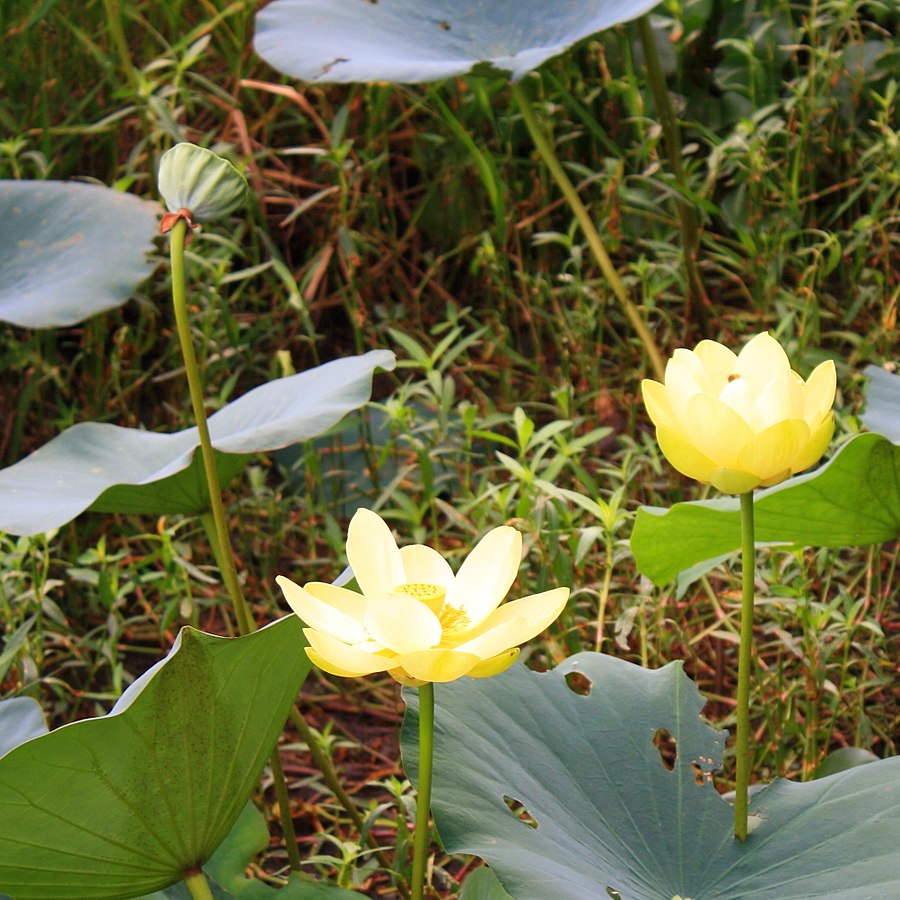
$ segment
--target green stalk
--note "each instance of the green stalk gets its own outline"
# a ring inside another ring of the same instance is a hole
[[[735,818],[734,833],[737,840],[743,842],[748,836],[748,797],[750,758],[749,746],[750,716],[749,712],[754,602],[755,548],[753,506],[753,490],[740,495],[742,542],[742,601],[738,671],[735,756],[736,760],[736,781],[734,810]]]
[[[283,841],[285,845],[291,870],[300,872],[302,864],[300,857],[296,835],[290,810],[290,800],[286,782],[277,746],[270,757],[270,765],[273,776],[273,785],[279,807],[279,816],[282,828]]]
[[[663,358],[649,329],[638,309],[631,301],[624,285],[611,261],[592,218],[564,169],[549,139],[540,126],[530,101],[519,83],[513,81],[511,89],[536,148],[564,196],[580,227],[603,274],[644,347],[657,380],[663,381],[665,368]]]
[[[213,900],[213,896],[208,883],[202,871],[202,869],[185,877],[184,881],[193,900]]]
[[[671,171],[680,189],[684,192],[676,197],[676,206],[683,242],[682,255],[688,289],[686,320],[694,311],[704,337],[708,330],[706,311],[708,300],[698,266],[700,235],[695,208],[685,195],[689,188],[682,161],[682,148],[679,125],[672,104],[660,63],[649,15],[645,14],[638,19],[638,27],[649,83],[662,129],[665,147]]]
[[[206,417],[201,376],[193,346],[186,300],[186,283],[184,259],[184,244],[187,227],[184,219],[179,219],[170,232],[170,252],[173,302],[178,333],[201,450],[210,501],[210,513],[203,516],[203,522],[235,612],[240,633],[246,635],[255,631],[255,625],[248,605],[241,591],[223,503],[217,469]],[[299,871],[300,865],[296,836],[289,810],[288,793],[276,745],[270,758],[274,784],[280,807],[283,836],[292,870]]]
[[[139,80],[132,59],[131,54],[123,28],[120,0],[104,0],[104,7],[110,32],[118,54],[121,68],[136,98],[139,92]]]
[[[222,577],[234,608],[241,634],[248,634],[256,629],[239,584],[221,492],[217,469],[206,417],[200,373],[192,342],[186,299],[186,285],[184,259],[184,243],[187,227],[184,219],[179,219],[172,228],[170,235],[170,252],[173,302],[178,333],[194,416],[200,441],[202,459],[209,492],[211,510],[222,568]]]
[[[434,726],[434,684],[426,683],[418,688],[419,702],[419,765],[413,855],[411,894],[412,900],[422,900],[424,893],[425,872],[428,854],[430,831],[429,825],[430,817],[433,756]]]

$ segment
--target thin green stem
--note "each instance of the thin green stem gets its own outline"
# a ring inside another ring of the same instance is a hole
[[[659,381],[663,381],[665,368],[663,358],[649,329],[640,312],[630,299],[625,286],[614,267],[592,218],[564,169],[555,151],[551,141],[544,132],[538,121],[529,99],[519,83],[512,82],[511,89],[536,148],[564,196],[578,223],[604,276],[645,349],[655,376]]]
[[[688,303],[686,319],[693,311],[705,337],[708,329],[706,310],[708,300],[698,266],[700,232],[695,207],[686,197],[689,187],[682,162],[682,148],[679,124],[673,108],[660,63],[655,40],[648,13],[638,19],[638,28],[649,82],[663,134],[665,148],[672,173],[678,186],[683,193],[676,197],[676,206],[683,242],[682,255],[688,289]]]
[[[241,591],[223,503],[216,464],[205,412],[201,374],[192,343],[186,299],[186,283],[184,259],[184,244],[187,226],[183,219],[178,219],[170,233],[170,252],[173,304],[194,416],[196,422],[210,501],[210,512],[203,516],[202,520],[236,614],[240,634],[246,635],[255,631],[255,625],[248,605]],[[288,792],[276,746],[270,758],[274,787],[281,811],[281,821],[284,841],[292,869],[299,871],[301,866],[293,823],[290,816]]]
[[[273,785],[279,808],[279,816],[282,828],[282,834],[288,857],[290,868],[294,871],[300,871],[302,865],[299,852],[297,840],[290,809],[290,800],[286,782],[277,746],[270,757],[270,765],[273,775]]]
[[[121,5],[120,0],[103,0],[109,29],[118,54],[121,68],[135,96],[139,94],[139,81],[134,66],[122,23]]]
[[[184,881],[193,900],[213,900],[213,895],[202,870],[198,871],[185,877]]]
[[[418,687],[419,703],[419,764],[413,856],[411,894],[412,900],[422,900],[424,893],[425,873],[430,841],[430,815],[433,757],[434,727],[434,686],[431,682]]]
[[[241,634],[248,634],[255,630],[251,614],[240,587],[223,503],[215,458],[208,427],[205,410],[201,377],[191,338],[190,325],[187,307],[184,255],[184,244],[187,226],[183,219],[179,219],[170,232],[170,253],[173,303],[178,334],[187,378],[192,406],[200,441],[202,459],[209,492],[210,509],[214,522],[223,580],[234,608]]]
[[[753,491],[740,494],[742,542],[742,600],[738,670],[735,755],[736,761],[736,780],[734,809],[735,819],[734,831],[736,839],[743,842],[748,836],[748,798],[750,758],[749,746],[750,716],[749,710],[753,628],[755,557],[753,502]]]

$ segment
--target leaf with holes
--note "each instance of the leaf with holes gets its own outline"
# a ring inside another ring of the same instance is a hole
[[[292,614],[247,637],[227,639],[184,628],[171,653],[129,687],[110,715],[79,721],[20,744],[0,759],[0,890],[20,900],[85,900],[134,896],[165,888],[208,860],[228,833],[244,807],[310,665],[304,652],[301,622]]]
[[[900,446],[878,434],[862,434],[851,439],[824,467],[757,493],[754,504],[755,534],[758,544],[837,547],[880,543],[900,537]],[[638,569],[657,584],[665,584],[683,571],[699,563],[726,555],[740,548],[741,536],[739,500],[732,498],[678,503],[668,509],[640,507],[630,542]]]
[[[615,891],[626,900],[669,900],[676,895],[699,898],[854,898],[900,896],[900,858],[895,837],[900,831],[900,758],[884,760],[803,785],[779,780],[754,796],[751,811],[755,828],[745,845],[733,841],[733,813],[711,782],[710,773],[720,766],[723,736],[701,721],[704,700],[677,662],[653,671],[601,654],[580,653],[549,673],[535,673],[520,664],[491,679],[465,679],[435,686],[436,717],[433,813],[446,851],[472,853],[486,859],[506,890],[518,900],[582,900]],[[417,693],[406,688],[407,710],[401,748],[408,773],[416,780]]]
[[[98,185],[75,182],[0,180],[0,319],[21,327],[42,328],[69,326],[101,312],[123,304],[155,267],[148,257],[157,228],[159,206],[131,195]]]
[[[607,27],[639,17],[657,5],[657,0],[570,0],[564,3],[549,3],[544,0],[384,0],[370,2],[339,0],[274,0],[257,15],[255,51],[273,67],[294,77],[308,81],[345,82],[388,81],[398,83],[427,82],[465,74],[479,67],[505,71],[518,79],[581,40]]]
[[[0,471],[0,531],[23,535],[39,533],[61,526],[85,510],[156,515],[177,513],[194,514],[208,510],[208,490],[198,449],[197,428],[165,434],[98,423],[83,423],[73,426],[19,463]],[[321,434],[369,398],[375,368],[393,369],[395,356],[388,350],[373,350],[363,355],[335,360],[310,370],[261,385],[214,413],[208,423],[223,485],[242,470],[251,454],[285,447]]]

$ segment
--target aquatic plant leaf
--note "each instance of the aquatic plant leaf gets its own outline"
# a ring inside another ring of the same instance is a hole
[[[81,423],[71,427],[19,463],[0,471],[0,531],[23,535],[39,533],[61,526],[89,508],[97,511],[148,514],[199,513],[208,509],[208,493],[200,456],[196,427],[168,434],[126,428],[104,423]],[[251,454],[279,449],[323,433],[347,413],[368,401],[374,369],[393,369],[394,357],[390,351],[374,350],[363,355],[335,360],[310,370],[261,385],[209,416],[209,427],[223,485],[242,469]]]
[[[657,6],[657,0],[567,0],[550,4],[544,0],[373,0],[275,0],[258,13],[254,48],[260,56],[278,70],[305,81],[419,83],[462,75],[480,67],[508,72],[516,80],[581,40],[605,28],[637,17]]]
[[[757,544],[838,547],[879,543],[896,539],[900,533],[900,446],[880,435],[866,433],[850,439],[830,461],[816,471],[794,477],[774,487],[757,493],[754,504],[755,534]],[[659,585],[665,584],[687,569],[740,548],[741,535],[739,499],[732,498],[678,503],[669,508],[642,507],[638,511],[630,543],[639,570]]]
[[[310,666],[305,653],[301,623],[292,614],[249,636],[227,639],[184,628],[169,655],[132,684],[108,716],[78,721],[22,743],[0,759],[0,890],[19,900],[60,900],[127,897],[164,889],[207,861],[229,832],[244,807]]]
[[[733,839],[733,812],[711,782],[710,773],[720,766],[724,736],[701,721],[704,699],[676,662],[654,671],[605,655],[586,652],[575,655],[550,672],[535,673],[520,663],[496,677],[436,685],[433,809],[436,826],[448,853],[473,853],[485,859],[507,892],[519,900],[568,900],[612,896],[658,900],[674,898],[851,898],[900,896],[900,859],[895,838],[900,826],[900,757],[882,760],[803,784],[779,780],[752,796],[752,832],[743,845]],[[401,736],[406,771],[416,781],[418,696],[414,689],[405,689],[408,710]]]
[[[0,319],[24,328],[47,328],[69,326],[126,302],[138,285],[150,275],[155,265],[147,256],[153,249],[160,207],[156,204],[104,186],[77,182],[0,180]]]

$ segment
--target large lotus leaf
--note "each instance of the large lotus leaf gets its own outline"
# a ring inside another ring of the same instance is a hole
[[[868,430],[883,435],[895,442],[900,442],[900,376],[877,366],[870,365],[863,371],[869,380],[866,396],[866,407],[861,417]]]
[[[605,897],[610,889],[626,900],[671,900],[676,896],[707,900],[900,897],[900,757],[884,760],[805,784],[778,781],[755,795],[751,807],[753,831],[744,845],[733,839],[733,813],[708,778],[722,757],[721,736],[699,718],[705,701],[676,662],[655,671],[597,653],[579,653],[551,672],[535,673],[520,664],[491,679],[464,679],[436,687],[433,808],[436,825],[447,851],[477,854],[487,860],[507,891],[518,900],[577,900]],[[406,690],[409,709],[403,732],[403,757],[415,777],[417,692]],[[664,756],[656,745],[675,749]]]
[[[131,195],[98,185],[75,182],[0,180],[0,319],[22,327],[41,328],[68,326],[123,303],[154,268],[147,255],[153,248],[152,239],[157,230],[159,206]]]
[[[57,528],[87,509],[108,512],[161,514],[203,512],[209,505],[196,428],[165,434],[98,423],[83,423],[73,426],[23,460],[0,472],[0,531],[16,534],[34,534]],[[369,398],[375,368],[393,369],[394,357],[390,351],[374,350],[363,355],[336,360],[313,369],[259,386],[210,416],[209,427],[224,484],[244,466],[249,454],[278,449],[319,435]]]
[[[303,650],[302,626],[296,616],[289,616],[247,637],[227,639],[184,628],[169,656],[133,684],[108,716],[76,722],[19,745],[0,759],[0,890],[20,900],[60,900],[131,897],[165,888],[207,861],[229,832],[244,807],[310,665]]]
[[[428,0],[274,0],[257,15],[255,51],[275,68],[297,78],[309,81],[348,82],[386,81],[400,83],[426,82],[465,74],[481,63],[510,73],[515,80],[595,32],[639,16],[653,8],[659,0],[569,0],[553,3],[542,0]]]
[[[900,447],[881,435],[861,434],[852,439],[822,468],[757,493],[754,504],[755,536],[759,544],[836,547],[879,543],[896,539],[900,533]],[[727,554],[741,547],[740,504],[736,498],[678,503],[668,509],[645,507],[639,508],[630,544],[639,570],[658,584],[665,584],[697,563]]]

